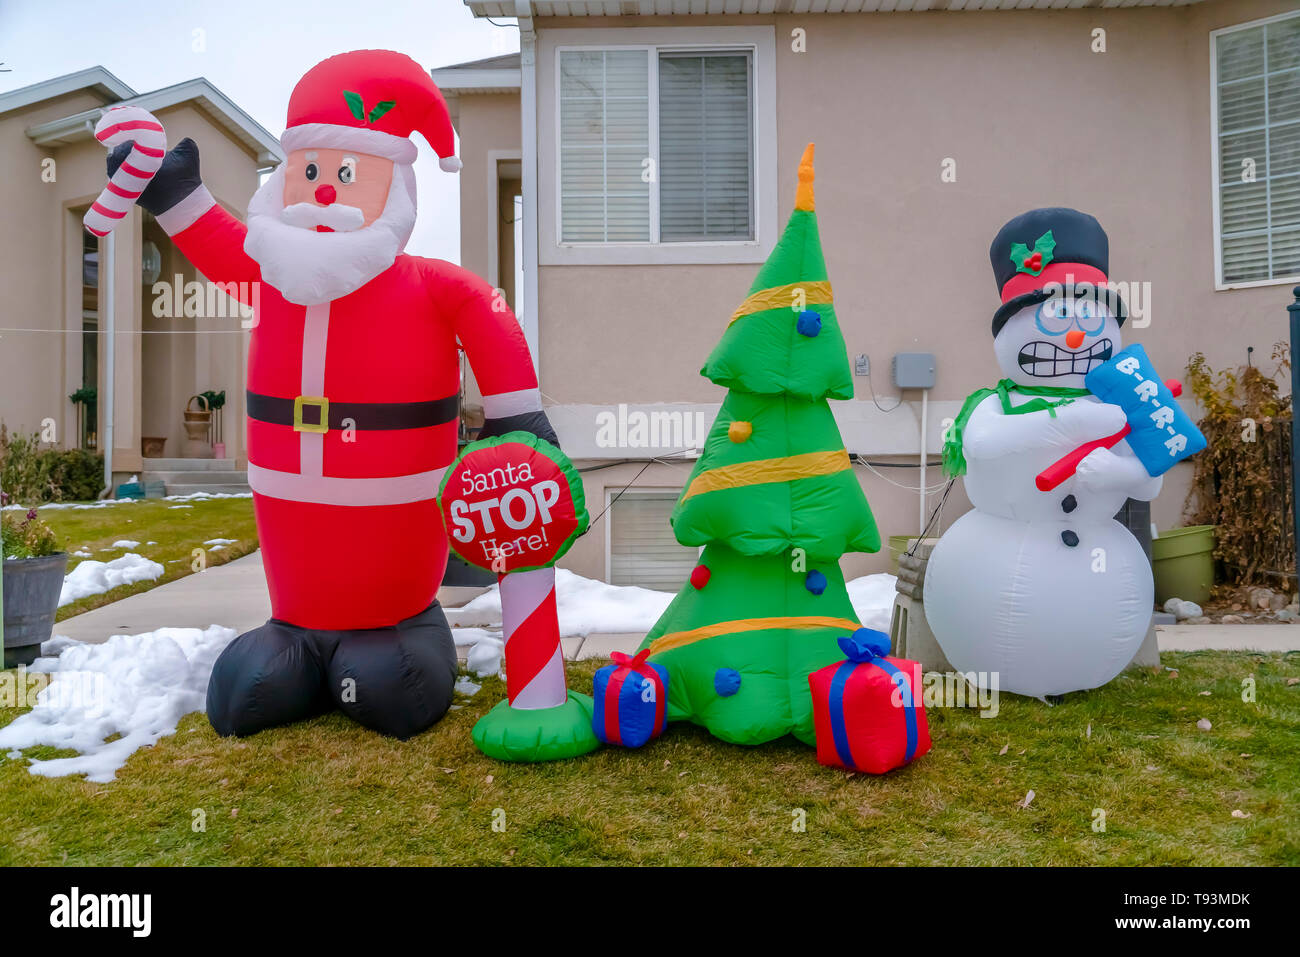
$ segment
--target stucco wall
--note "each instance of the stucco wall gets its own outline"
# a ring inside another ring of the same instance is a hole
[[[1143,341],[1163,375],[1181,376],[1191,351],[1203,350],[1214,366],[1241,363],[1250,344],[1261,357],[1284,335],[1290,284],[1226,291],[1214,290],[1210,125],[1209,31],[1295,9],[1289,0],[1214,0],[1187,8],[857,16],[638,19],[636,26],[772,24],[776,33],[780,208],[785,216],[793,201],[794,169],[806,141],[817,142],[817,198],[823,244],[849,354],[868,353],[882,406],[894,401],[888,361],[898,351],[934,351],[939,375],[931,401],[956,400],[998,378],[988,325],[998,299],[987,256],[988,243],[1004,221],[1027,208],[1046,205],[1076,206],[1097,216],[1111,236],[1111,279],[1151,285],[1150,326],[1127,331],[1127,341]],[[543,266],[540,271],[540,349],[543,389],[556,402],[608,404],[656,401],[717,401],[722,393],[697,372],[754,275],[754,266]],[[917,497],[867,474],[862,481],[885,533],[912,531]],[[1179,524],[1191,467],[1181,466],[1169,475],[1152,515],[1162,528]],[[541,20],[540,29],[627,26],[627,20]],[[595,543],[584,543],[572,559],[588,575],[604,566],[586,555]],[[945,526],[969,506],[955,491],[945,511]],[[807,30],[807,53],[791,52],[793,29]],[[943,159],[956,160],[956,183],[940,182]],[[1106,29],[1106,53],[1089,49],[1095,27]],[[900,483],[916,485],[915,470],[894,470]],[[858,399],[869,399],[868,381],[858,377]]]
[[[94,200],[105,181],[105,150],[91,138],[59,147],[38,147],[24,134],[27,128],[104,104],[92,93],[78,93],[0,115],[0,153],[6,173],[0,191],[8,222],[22,226],[0,232],[0,279],[4,292],[0,326],[41,330],[36,332],[0,333],[0,419],[12,430],[34,431],[47,416],[57,421],[59,445],[77,444],[75,408],[66,399],[81,383],[80,218],[76,211]],[[139,209],[117,230],[116,305],[115,469],[124,473],[141,470],[140,435],[168,434],[168,454],[179,454],[181,409],[187,395],[206,388],[226,389],[234,404],[227,409],[227,444],[242,458],[242,389],[246,333],[152,335],[162,327],[152,315],[152,291],[141,284],[140,242],[145,231],[144,215]],[[218,199],[241,214],[257,185],[256,158],[190,104],[159,111],[171,143],[191,135],[201,144],[205,182]],[[170,330],[186,333],[208,327],[229,330],[232,320],[170,320]],[[164,250],[163,279],[181,270],[186,279],[194,278],[193,268],[159,241]],[[42,160],[54,159],[54,181],[42,180]],[[105,382],[104,345],[101,335],[99,377],[102,396]]]

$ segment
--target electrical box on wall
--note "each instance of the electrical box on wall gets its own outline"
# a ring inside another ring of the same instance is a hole
[[[936,360],[933,353],[899,353],[894,356],[891,363],[892,378],[895,386],[901,389],[929,389],[935,386]]]

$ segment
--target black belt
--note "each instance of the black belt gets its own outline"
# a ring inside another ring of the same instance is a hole
[[[250,418],[270,424],[291,426],[297,431],[323,433],[333,429],[353,428],[360,430],[382,431],[426,428],[457,420],[459,413],[459,396],[455,395],[433,400],[409,402],[338,402],[315,396],[288,398],[264,395],[247,390],[247,414]]]

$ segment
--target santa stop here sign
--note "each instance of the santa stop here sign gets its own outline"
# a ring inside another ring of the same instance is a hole
[[[589,521],[581,480],[566,455],[553,445],[529,433],[517,432],[469,444],[448,470],[440,488],[438,503],[451,548],[468,563],[501,574],[551,566],[565,554],[575,539],[585,531]]]

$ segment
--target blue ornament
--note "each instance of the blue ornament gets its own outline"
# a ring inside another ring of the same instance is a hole
[[[821,572],[817,570],[810,570],[806,576],[804,585],[807,590],[816,596],[820,596],[825,590],[828,583],[825,575]]]
[[[797,321],[797,330],[799,334],[810,338],[815,337],[821,332],[822,321],[821,316],[815,311],[809,310],[805,310],[799,313]]]
[[[728,697],[733,695],[740,689],[741,677],[737,670],[723,667],[716,670],[714,678],[714,685],[716,693],[722,697]]]

